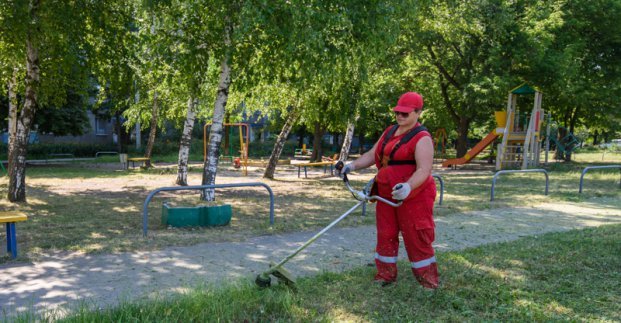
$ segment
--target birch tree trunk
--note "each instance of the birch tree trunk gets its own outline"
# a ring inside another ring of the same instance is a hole
[[[346,132],[344,137],[343,142],[339,156],[339,161],[343,161],[347,160],[353,139],[355,124],[359,116],[355,116],[354,120],[348,120],[348,123]]]
[[[323,152],[322,150],[322,146],[323,136],[325,132],[325,130],[321,125],[319,122],[315,122],[314,126],[313,141],[313,152],[311,155],[311,161],[315,161],[320,162],[322,159]]]
[[[292,107],[294,108],[290,111],[286,121],[276,141],[263,177],[269,179],[273,179],[278,160],[280,156],[287,138],[292,128],[297,121],[299,114],[299,109],[296,107]]]
[[[12,77],[9,81],[8,86],[9,107],[8,120],[8,135],[9,133],[8,141],[9,155],[13,145],[10,143],[16,138],[17,124],[17,115],[18,107],[19,103],[17,97],[17,77],[18,69],[14,68]]]
[[[230,148],[230,126],[224,126],[223,134],[224,138],[224,155],[231,155],[233,154],[229,154]],[[230,123],[230,112],[226,112],[224,121],[226,124]]]
[[[229,64],[230,54],[228,51],[221,64],[221,68],[217,93],[214,108],[213,118],[209,136],[209,143],[207,151],[207,157],[204,166],[203,172],[202,185],[211,185],[215,184],[218,161],[220,153],[219,150],[222,139],[224,115],[231,81],[231,72]],[[204,201],[215,201],[215,189],[207,189],[202,192],[201,197]],[[228,32],[226,36],[228,40]]]
[[[196,115],[196,110],[197,100],[191,97],[188,101],[188,105],[186,118],[183,131],[180,142],[178,162],[178,174],[176,182],[177,185],[186,186],[188,185],[187,181],[189,152],[190,150],[192,133],[195,119]]]
[[[34,114],[37,107],[37,92],[40,78],[39,59],[38,49],[33,42],[32,34],[36,31],[30,30],[26,41],[27,53],[27,57],[25,84],[24,105],[19,116],[15,122],[16,127],[15,138],[10,139],[11,147],[9,147],[8,166],[9,183],[8,192],[8,200],[12,202],[26,202],[25,180],[27,147],[30,133],[30,128],[34,118]],[[36,16],[39,5],[38,0],[32,0],[30,7],[30,14],[32,21],[36,21]]]
[[[151,158],[155,139],[157,130],[158,108],[158,96],[157,91],[154,91],[154,99],[152,109],[152,115],[150,123],[150,130],[147,145],[145,151],[145,158]],[[145,167],[152,167],[150,160],[145,161]]]

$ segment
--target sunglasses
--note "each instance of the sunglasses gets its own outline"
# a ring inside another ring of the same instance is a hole
[[[411,112],[409,113],[407,113],[395,111],[395,116],[402,116],[404,118],[408,118]],[[412,112],[416,113],[419,113],[422,109],[420,110],[415,110]]]

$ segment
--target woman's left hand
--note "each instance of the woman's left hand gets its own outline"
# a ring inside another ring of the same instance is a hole
[[[392,194],[392,198],[396,200],[405,200],[409,195],[411,191],[411,189],[410,185],[406,182],[402,183],[400,183],[395,185],[392,189],[393,189]]]

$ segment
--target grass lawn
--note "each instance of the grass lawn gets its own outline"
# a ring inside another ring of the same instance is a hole
[[[29,167],[27,171],[28,203],[23,205],[10,203],[5,199],[0,199],[0,208],[6,210],[22,210],[29,214],[29,220],[18,224],[19,261],[36,259],[38,255],[51,251],[78,251],[90,253],[149,250],[170,246],[190,245],[202,242],[225,241],[240,241],[248,237],[267,234],[317,229],[326,225],[353,205],[354,201],[341,182],[335,178],[311,176],[307,179],[298,179],[293,168],[279,167],[285,176],[276,175],[276,180],[261,179],[262,169],[256,169],[247,177],[240,176],[238,172],[218,172],[217,183],[249,182],[260,181],[272,186],[275,196],[275,226],[269,227],[269,198],[264,188],[244,188],[224,190],[218,194],[218,203],[231,203],[234,212],[231,225],[217,228],[168,228],[160,224],[162,202],[170,201],[180,205],[195,205],[198,201],[197,192],[159,194],[151,203],[149,209],[149,239],[142,238],[142,205],[148,193],[155,188],[174,185],[176,170],[174,164],[166,169],[120,171],[115,169],[95,168],[91,162],[79,165]],[[589,172],[586,177],[583,194],[578,194],[578,185],[581,171],[584,166],[602,164],[578,162],[550,165],[550,196],[543,196],[545,182],[542,173],[502,175],[497,182],[495,202],[489,203],[491,180],[494,173],[491,168],[479,169],[467,166],[455,171],[438,169],[445,182],[444,205],[436,207],[436,218],[460,212],[523,205],[534,205],[544,202],[583,201],[601,197],[613,201],[620,201],[619,171],[614,169]],[[374,212],[371,206],[366,217],[350,216],[340,225],[353,226],[374,223]],[[351,175],[355,187],[361,187],[372,177],[373,171]],[[195,168],[190,175],[190,183],[200,183],[201,169]],[[0,195],[7,196],[8,179],[3,176],[0,180]],[[0,263],[11,261],[5,256],[0,258]],[[5,239],[4,232],[0,232],[0,242]]]
[[[595,321],[610,322],[621,321],[621,225],[611,225],[598,228],[528,237],[508,243],[494,244],[457,252],[440,253],[438,259],[443,284],[438,291],[431,293],[423,291],[414,280],[406,262],[399,263],[400,279],[396,285],[382,288],[371,283],[375,269],[367,267],[339,274],[329,273],[299,280],[297,292],[282,287],[261,290],[247,282],[215,288],[207,286],[177,297],[137,303],[124,303],[115,309],[91,310],[85,307],[63,320],[67,322],[140,321],[237,321],[382,321],[391,322],[414,321]]]

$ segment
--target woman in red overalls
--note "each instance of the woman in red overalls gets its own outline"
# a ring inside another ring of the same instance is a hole
[[[375,164],[379,170],[376,179],[378,195],[393,201],[403,201],[402,206],[395,208],[381,202],[377,202],[376,209],[377,241],[375,259],[377,270],[375,280],[385,285],[395,282],[397,278],[397,260],[399,245],[399,232],[401,232],[412,270],[417,280],[424,288],[433,289],[438,287],[439,277],[432,243],[435,237],[433,215],[433,209],[436,192],[435,182],[431,175],[434,149],[430,133],[417,122],[423,107],[423,97],[415,92],[408,92],[402,95],[394,108],[397,124],[386,129],[380,139],[371,149],[356,160],[348,164],[342,169],[342,173],[347,173],[357,169],[365,168]]]

